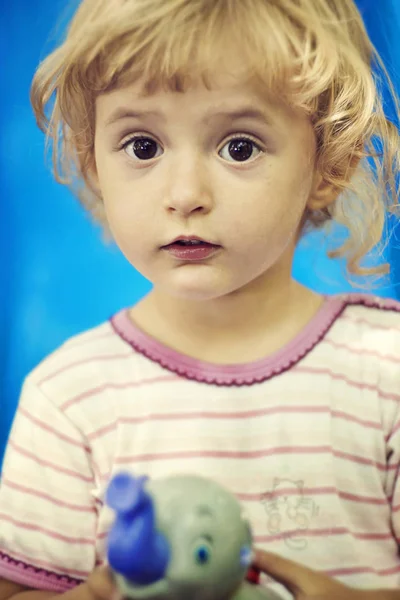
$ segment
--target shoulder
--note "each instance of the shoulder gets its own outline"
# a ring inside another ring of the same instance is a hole
[[[35,388],[52,402],[62,408],[69,402],[81,396],[94,397],[108,389],[117,389],[129,380],[137,378],[142,370],[147,368],[141,364],[147,360],[120,336],[114,327],[112,319],[68,339],[57,349],[45,358],[26,378],[25,385],[31,388]]]
[[[385,354],[400,359],[400,302],[371,295],[361,294],[351,294],[344,297],[343,310],[338,320],[341,332],[349,341],[353,340],[355,344],[360,344],[365,348],[369,347],[377,353],[381,351]]]
[[[118,351],[121,341],[114,331],[110,322],[106,322],[82,332],[68,339],[60,346],[45,358],[33,369],[29,375],[30,380],[40,385],[53,377],[58,373],[66,369],[68,370],[79,366],[106,355]]]
[[[343,297],[342,310],[328,334],[326,339],[329,347],[330,359],[340,361],[344,368],[362,383],[363,388],[378,391],[380,396],[391,402],[394,408],[399,406],[400,393],[400,303],[394,300],[380,298],[376,296],[354,294]]]
[[[361,316],[369,322],[385,323],[394,327],[398,327],[400,323],[400,302],[396,300],[368,294],[348,294],[342,296],[346,307],[347,312]]]

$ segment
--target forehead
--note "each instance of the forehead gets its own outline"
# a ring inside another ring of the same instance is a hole
[[[235,69],[224,66],[208,73],[206,78],[200,75],[196,77],[192,76],[183,89],[176,90],[173,86],[160,82],[149,82],[139,78],[129,84],[98,96],[96,102],[97,119],[107,126],[122,118],[134,115],[136,111],[149,116],[157,114],[166,121],[170,118],[188,116],[192,115],[200,120],[205,120],[225,114],[232,117],[256,118],[257,114],[262,121],[285,121],[297,118],[306,118],[303,113],[289,106],[284,100],[271,90],[269,90],[249,74],[250,70],[237,63]]]

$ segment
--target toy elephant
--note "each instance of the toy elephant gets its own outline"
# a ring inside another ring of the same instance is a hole
[[[243,516],[241,506],[234,496],[218,484],[205,478],[188,475],[173,476],[160,480],[150,481],[143,477],[135,478],[127,473],[120,473],[112,479],[107,490],[106,502],[115,512],[115,520],[108,536],[108,561],[122,596],[135,600],[280,600],[276,594],[245,580],[252,559],[252,536],[249,524]]]

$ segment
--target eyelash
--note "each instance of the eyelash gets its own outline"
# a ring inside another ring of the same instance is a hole
[[[261,152],[263,149],[262,144],[255,138],[250,134],[245,134],[241,133],[243,134],[233,134],[224,140],[224,142],[221,146],[220,149],[222,149],[225,145],[234,140],[241,140],[248,141],[252,142]]]
[[[233,140],[239,140],[250,141],[257,149],[261,154],[265,153],[265,149],[263,145],[256,139],[250,134],[231,134],[218,149],[218,155],[223,148]],[[151,135],[143,132],[133,135],[128,139],[122,142],[118,148],[115,149],[118,151],[125,151],[129,145],[139,139],[146,138],[150,139],[154,141],[161,147],[163,146]],[[143,160],[142,162],[147,162]],[[238,163],[241,161],[237,161]]]
[[[147,138],[155,141],[161,146],[157,140],[152,136],[146,133],[140,133],[132,136],[128,139],[127,140],[122,142],[116,149],[117,151],[121,150],[125,150],[128,146],[138,139]]]

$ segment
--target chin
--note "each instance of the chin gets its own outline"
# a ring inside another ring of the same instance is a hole
[[[230,286],[224,285],[222,281],[215,281],[211,282],[201,281],[201,277],[194,280],[174,282],[168,281],[169,282],[164,281],[158,288],[167,294],[180,300],[185,300],[193,302],[203,302],[216,300],[228,295],[234,290]]]
[[[193,288],[176,289],[169,288],[166,290],[170,296],[174,297],[181,300],[185,300],[193,302],[203,302],[216,300],[228,294],[222,291],[218,291],[215,289],[206,289],[198,287],[197,288],[193,287]]]
[[[212,273],[208,272],[186,273],[182,270],[179,274],[175,272],[173,277],[166,277],[158,280],[154,278],[153,283],[161,291],[180,300],[185,300],[193,302],[200,302],[215,301],[235,294],[247,287],[252,280],[247,277],[230,277],[231,273],[227,273],[222,270]]]

